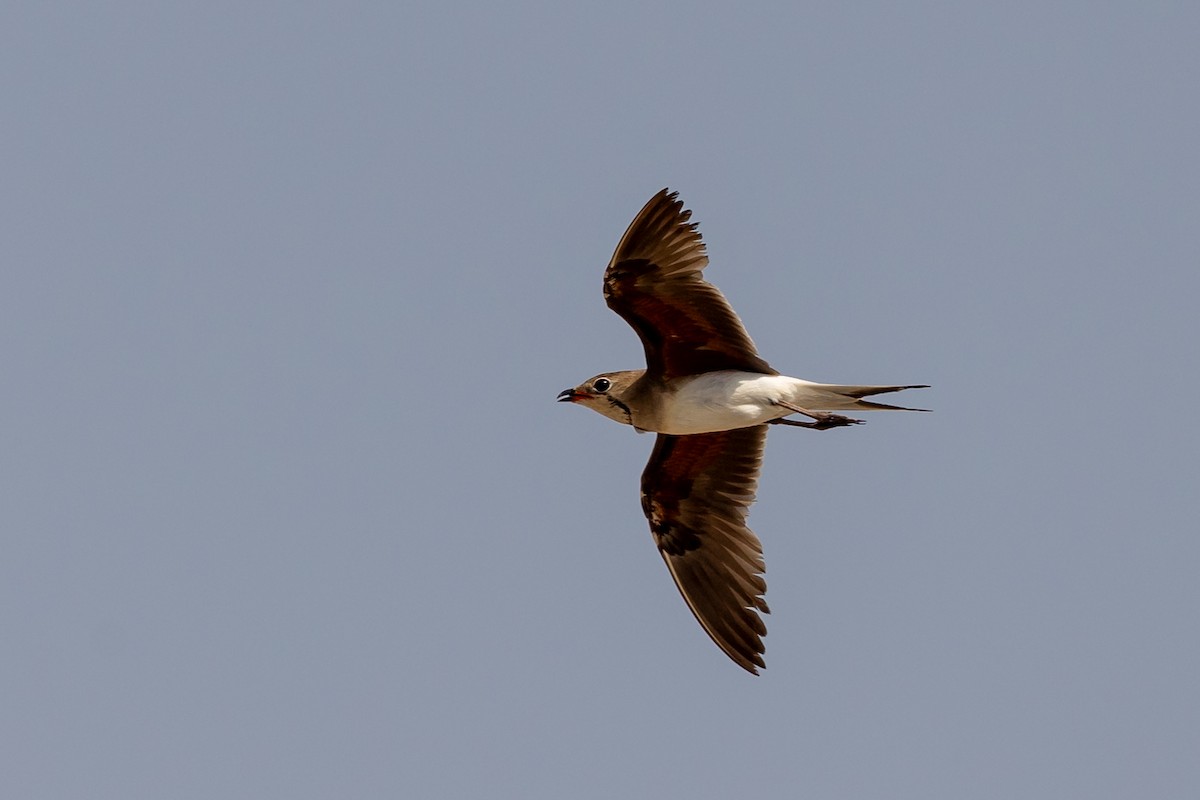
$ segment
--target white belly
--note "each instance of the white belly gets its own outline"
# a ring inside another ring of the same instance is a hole
[[[722,371],[702,374],[683,382],[665,399],[658,432],[681,435],[729,430],[757,425],[793,413],[788,409],[776,404],[780,400],[791,400],[799,388],[808,382],[788,377],[736,371]]]

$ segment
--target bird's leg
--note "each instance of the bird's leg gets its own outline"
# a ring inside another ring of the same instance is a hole
[[[864,421],[826,412],[812,411],[805,409],[785,401],[775,401],[775,404],[788,409],[792,412],[802,414],[811,418],[814,422],[804,422],[782,418],[770,420],[770,424],[781,424],[819,430],[824,430],[832,428],[858,424],[862,424]]]

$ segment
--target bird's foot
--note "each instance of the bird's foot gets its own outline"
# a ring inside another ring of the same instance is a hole
[[[825,430],[833,428],[861,424],[865,421],[840,415],[822,412],[803,412],[812,416],[814,421],[807,422],[782,418],[770,420],[768,424],[779,424],[806,428],[816,430]]]
[[[818,430],[823,430],[852,425],[861,424],[865,421],[827,412],[811,411],[784,401],[777,401],[777,405],[782,406],[792,412],[802,414],[811,418],[813,422],[804,422],[780,418],[770,421],[773,423],[782,424]]]
[[[817,412],[812,423],[813,428],[819,430],[824,430],[839,427],[864,424],[865,420],[862,420],[841,415],[824,412]]]

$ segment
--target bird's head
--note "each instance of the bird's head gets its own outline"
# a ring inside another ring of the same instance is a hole
[[[624,424],[633,424],[627,394],[630,388],[643,374],[645,370],[629,370],[596,375],[573,388],[565,390],[558,395],[558,401],[576,403],[592,409],[604,416]]]

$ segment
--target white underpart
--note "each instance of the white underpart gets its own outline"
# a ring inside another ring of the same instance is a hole
[[[777,404],[782,401],[809,410],[844,410],[853,408],[858,399],[837,393],[838,385],[815,383],[786,376],[734,371],[719,371],[699,375],[685,380],[665,400],[659,432],[678,435],[694,434],[728,430],[761,424],[796,412]]]

